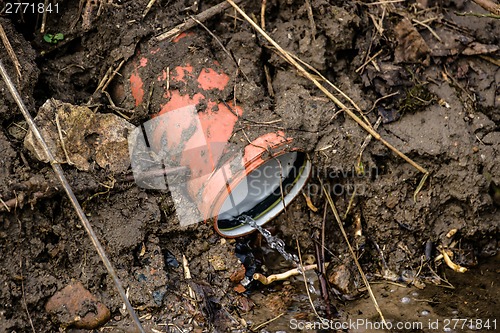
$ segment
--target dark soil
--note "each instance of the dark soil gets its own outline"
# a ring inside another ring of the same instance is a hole
[[[367,133],[282,58],[252,27],[229,9],[204,23],[233,56],[229,56],[203,27],[195,27],[189,40],[156,42],[155,37],[196,14],[216,5],[217,1],[157,0],[146,17],[142,17],[147,1],[84,1],[80,12],[78,1],[58,0],[58,13],[47,14],[46,33],[63,33],[65,39],[56,44],[46,43],[40,31],[41,15],[0,13],[0,22],[20,62],[22,77],[18,77],[4,45],[0,45],[0,57],[33,116],[49,97],[77,105],[87,105],[95,112],[125,114],[135,126],[145,122],[165,104],[164,86],[152,85],[163,69],[191,63],[199,73],[206,62],[215,62],[231,77],[227,88],[214,96],[215,100],[234,101],[245,110],[230,140],[240,146],[269,131],[282,130],[294,139],[293,147],[308,152],[315,169],[305,191],[319,211],[313,212],[301,195],[269,225],[270,231],[285,240],[288,252],[297,253],[297,239],[303,258],[314,257],[315,245],[321,238],[325,201],[320,185],[320,178],[330,190],[341,216],[350,208],[344,224],[362,266],[371,282],[383,312],[392,320],[442,320],[446,318],[498,319],[498,246],[500,194],[500,19],[494,17],[465,15],[461,13],[488,14],[484,9],[469,1],[414,1],[371,5],[360,2],[325,0],[267,0],[265,29],[281,46],[311,64],[361,107],[372,125],[381,116],[380,135],[431,173],[417,197],[413,196],[423,175],[376,140],[372,140],[358,160]],[[253,268],[266,274],[282,272],[292,266],[279,260],[263,239],[255,234],[235,240],[222,239],[208,223],[180,227],[170,192],[141,189],[131,182],[112,182],[124,177],[96,166],[86,173],[64,164],[65,172],[117,271],[146,329],[152,332],[248,331],[284,312],[283,316],[256,331],[290,331],[289,320],[316,320],[301,279],[275,283],[266,288],[253,281],[243,294],[236,292],[242,267],[235,253],[245,260],[248,277]],[[20,203],[0,212],[0,332],[31,332],[57,332],[62,324],[44,310],[50,297],[76,279],[112,311],[104,332],[135,332],[113,284],[64,193],[58,188],[49,165],[38,161],[22,146],[27,126],[2,80],[0,84],[0,200]],[[343,320],[358,318],[378,320],[335,219],[328,209],[325,222],[327,278],[345,269],[344,285],[333,279],[328,304],[319,294],[317,275],[310,273],[312,300],[319,315]],[[141,54],[160,48],[144,86],[149,101],[136,106],[127,81]],[[465,274],[455,273],[441,260],[435,262],[439,245],[452,248],[454,262],[470,269]],[[111,66],[115,67],[124,59],[124,66],[108,88],[115,105],[96,87]],[[260,18],[261,1],[243,1],[243,10]],[[185,255],[193,278],[186,281],[181,263]],[[401,299],[407,295],[414,306],[401,307]],[[188,85],[180,88],[193,95],[197,87]],[[197,301],[189,300],[189,287],[197,296]],[[441,288],[447,279],[456,289]],[[458,231],[452,238],[446,236],[453,228]],[[335,90],[329,90],[350,106]],[[269,68],[269,83],[263,66]],[[354,187],[357,193],[349,206]],[[306,4],[312,7],[312,21]]]

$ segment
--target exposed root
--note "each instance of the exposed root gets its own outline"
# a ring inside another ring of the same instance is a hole
[[[276,281],[286,280],[287,279],[293,276],[297,275],[302,274],[302,271],[307,271],[317,269],[317,264],[313,264],[311,265],[303,266],[301,269],[297,268],[292,269],[283,273],[277,274],[273,274],[266,277],[265,275],[258,273],[253,274],[253,279],[256,280],[265,285],[268,285]],[[325,263],[325,267],[327,267],[329,263]]]
[[[456,272],[463,273],[467,272],[467,268],[461,266],[455,263],[451,260],[450,256],[445,249],[444,249],[440,246],[439,245],[438,249],[443,257],[444,260],[448,267],[449,267],[455,271]]]

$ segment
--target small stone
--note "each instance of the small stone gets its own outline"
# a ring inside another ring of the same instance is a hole
[[[234,291],[236,291],[238,293],[242,293],[246,291],[246,289],[243,285],[239,284],[238,285],[234,287]]]
[[[399,194],[398,192],[394,192],[389,194],[386,200],[386,206],[391,209],[395,207],[399,202]]]
[[[213,267],[216,271],[221,271],[226,270],[226,265],[223,259],[219,256],[214,256],[210,258],[209,257],[209,261]]]
[[[99,302],[95,296],[85,289],[81,282],[75,281],[56,293],[50,298],[45,307],[46,311],[53,316],[62,327],[72,327],[86,329],[94,329],[106,323],[110,317],[110,311],[103,303]]]
[[[242,264],[240,268],[236,270],[231,274],[230,279],[233,282],[239,282],[244,279],[246,271],[246,270],[243,264]]]
[[[328,278],[329,282],[341,292],[346,295],[350,295],[355,294],[356,290],[352,276],[350,271],[347,266],[342,264],[342,265],[336,267],[328,274]]]
[[[236,303],[239,309],[244,313],[246,313],[252,310],[255,305],[255,303],[253,303],[253,301],[246,297],[242,296],[241,296],[237,298],[237,302]]]

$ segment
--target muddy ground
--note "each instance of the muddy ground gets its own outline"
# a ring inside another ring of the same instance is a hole
[[[367,133],[288,63],[232,9],[204,22],[219,42],[202,27],[193,27],[188,41],[158,41],[154,38],[194,15],[216,5],[217,1],[157,0],[144,18],[147,1],[79,1],[57,1],[57,10],[47,15],[45,29],[53,37],[40,33],[42,15],[0,13],[0,22],[20,62],[20,78],[4,45],[0,45],[0,56],[33,116],[49,97],[77,105],[88,105],[94,112],[121,114],[136,126],[149,119],[163,104],[165,85],[148,90],[162,69],[190,62],[198,72],[203,64],[214,61],[230,76],[229,87],[218,93],[218,100],[234,101],[245,110],[231,139],[236,145],[252,140],[267,131],[282,130],[294,139],[293,146],[308,153],[315,167],[305,192],[312,204],[301,195],[267,227],[272,233],[285,240],[288,252],[297,253],[297,241],[303,258],[315,263],[315,248],[321,238],[323,219],[329,298],[321,296],[316,273],[308,273],[312,303],[319,315],[342,321],[357,318],[379,320],[330,209],[323,218],[326,199],[320,187],[320,178],[330,190],[342,217],[347,211],[354,187],[357,192],[343,224],[362,267],[388,320],[428,321],[459,318],[500,320],[498,309],[498,243],[500,195],[500,20],[470,1],[415,1],[375,4],[326,0],[269,0],[265,8],[265,29],[279,44],[316,68],[355,102],[373,126],[380,116],[379,134],[431,173],[429,179],[414,199],[414,194],[423,174],[373,139],[358,160]],[[208,223],[180,227],[169,191],[144,190],[130,182],[116,182],[124,176],[94,164],[86,173],[68,164],[63,167],[148,332],[258,331],[263,332],[292,331],[291,320],[317,321],[301,277],[265,287],[253,281],[244,293],[238,284],[245,272],[236,254],[244,261],[248,277],[254,271],[268,274],[281,272],[294,266],[280,258],[258,234],[231,240],[222,239]],[[27,127],[4,83],[0,81],[0,152],[0,197],[10,208],[0,211],[0,332],[80,332],[71,320],[45,310],[48,299],[73,281],[78,281],[110,310],[111,319],[98,330],[105,332],[134,332],[113,284],[65,195],[55,182],[50,166],[37,160],[23,145]],[[145,80],[147,102],[135,104],[129,81],[140,55],[160,47],[150,77]],[[450,248],[455,263],[469,269],[464,273],[455,273],[441,260],[436,260],[439,245]],[[114,106],[98,86],[110,67],[125,62],[107,89]],[[242,1],[242,8],[260,23],[261,1]],[[181,261],[185,255],[193,278],[186,281]],[[345,98],[329,87],[336,96],[354,110]],[[462,331],[478,330],[478,326],[467,325]],[[189,287],[196,293],[196,301],[189,298]],[[423,327],[412,331],[424,333],[433,329]],[[195,94],[194,88],[186,86],[186,93]],[[59,40],[53,38],[60,32],[65,36]],[[276,317],[272,323],[257,326]],[[0,1],[4,10],[8,1]]]

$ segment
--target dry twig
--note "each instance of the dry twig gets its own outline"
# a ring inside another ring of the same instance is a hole
[[[174,37],[187,30],[195,26],[197,22],[189,18],[187,21],[176,26],[172,29],[156,37],[156,41],[162,41]],[[227,2],[222,2],[217,5],[210,8],[199,14],[194,16],[198,21],[203,22],[229,8],[230,6]],[[244,0],[236,0],[236,4],[241,2]]]
[[[0,22],[0,38],[2,41],[7,51],[7,52],[13,63],[17,74],[19,79],[21,79],[22,75],[21,74],[21,66],[17,57],[3,28],[2,24]]]
[[[144,19],[146,15],[147,15],[154,4],[155,4],[156,0],[150,0],[147,5],[143,13],[142,18]]]
[[[490,0],[474,0],[474,2],[486,10],[487,10],[495,15],[500,15],[500,5]]]
[[[44,10],[43,12],[40,33],[43,34],[45,33],[45,29],[47,17],[48,10]],[[48,4],[49,0],[45,0],[44,3],[44,8],[46,9],[48,8]]]

